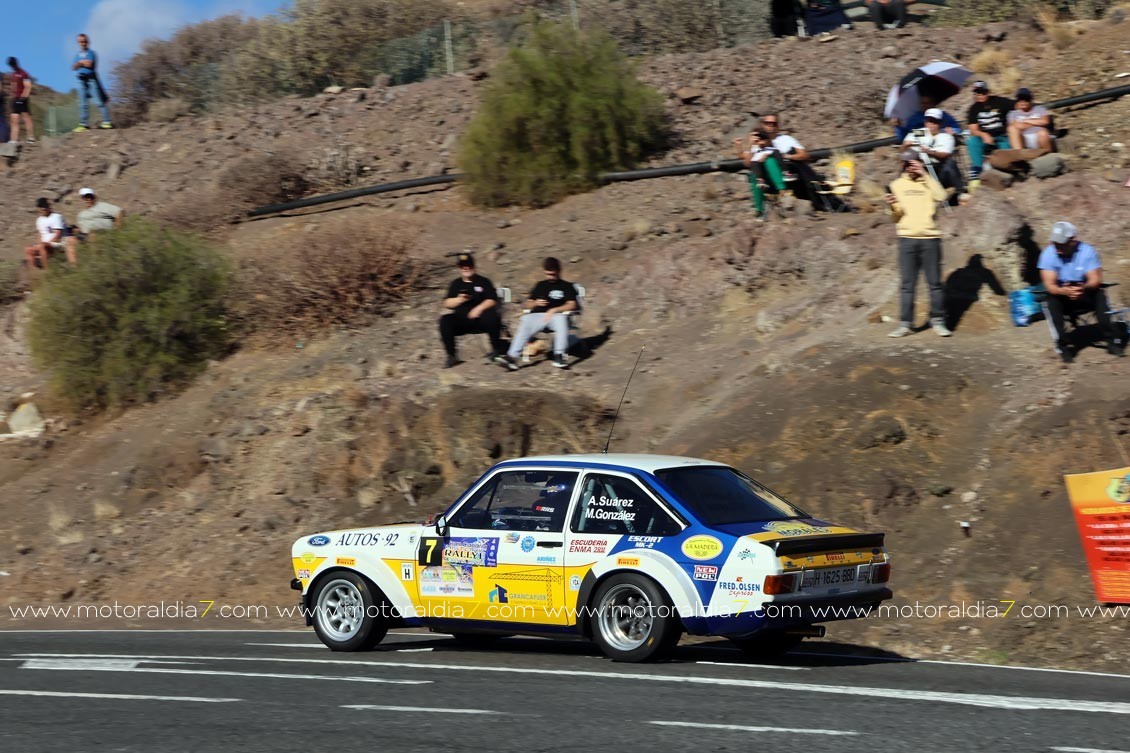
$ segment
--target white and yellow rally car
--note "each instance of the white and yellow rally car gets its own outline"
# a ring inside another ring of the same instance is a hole
[[[303,611],[324,644],[337,651],[366,650],[380,642],[390,628],[423,626],[470,641],[485,641],[492,636],[523,634],[592,638],[611,659],[641,662],[667,653],[683,634],[725,636],[752,653],[785,651],[806,636],[823,635],[822,622],[863,617],[893,594],[888,587],[890,564],[882,533],[865,533],[817,520],[736,469],[706,460],[667,456],[602,454],[521,458],[497,464],[479,479],[433,524],[401,524],[307,535],[293,543],[294,590],[301,590]]]

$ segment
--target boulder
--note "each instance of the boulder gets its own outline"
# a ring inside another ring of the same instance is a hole
[[[691,104],[702,98],[705,94],[704,90],[694,87],[688,87],[684,86],[679,88],[675,91],[675,96],[684,104]]]
[[[1068,171],[1067,163],[1061,154],[1055,153],[1048,153],[1030,161],[1031,174],[1037,178],[1044,179],[1055,177]]]
[[[13,434],[39,435],[45,429],[45,423],[35,403],[23,403],[7,419],[8,427]]]

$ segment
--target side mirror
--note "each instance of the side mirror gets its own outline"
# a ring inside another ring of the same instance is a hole
[[[435,520],[435,530],[438,537],[446,538],[448,534],[448,522],[445,515],[439,515]]]

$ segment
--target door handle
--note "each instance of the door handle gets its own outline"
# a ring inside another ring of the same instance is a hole
[[[563,542],[557,541],[540,541],[536,543],[538,547],[553,548],[563,547]]]

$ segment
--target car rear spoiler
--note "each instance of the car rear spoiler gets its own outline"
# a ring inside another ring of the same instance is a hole
[[[762,542],[766,545],[772,547],[776,555],[781,556],[795,555],[836,549],[849,550],[879,549],[883,547],[885,533],[844,533],[842,534],[825,534],[784,538]]]

